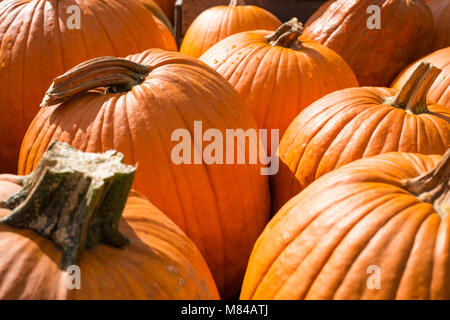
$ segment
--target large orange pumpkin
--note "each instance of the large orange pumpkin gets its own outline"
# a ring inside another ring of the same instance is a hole
[[[209,49],[200,59],[208,64],[220,73],[234,86],[244,99],[246,106],[252,113],[260,128],[280,129],[280,138],[289,125],[299,112],[318,99],[333,91],[350,87],[357,87],[358,83],[353,72],[344,60],[333,51],[313,41],[300,37],[303,30],[302,24],[294,18],[279,28],[275,33],[268,31],[250,31],[231,36]]]
[[[269,224],[255,245],[246,274],[241,295],[241,299],[402,299],[450,299],[450,151],[444,156],[403,153],[389,153],[357,161],[328,174],[315,182],[285,205]]]
[[[171,31],[170,30],[159,18],[155,17],[155,21],[157,24],[160,32],[162,36],[165,43],[165,47],[167,51],[178,51],[178,46],[174,37]]]
[[[125,155],[125,162],[131,164],[138,163],[139,168],[134,187],[173,220],[197,245],[207,261],[225,298],[235,294],[239,288],[252,246],[268,219],[270,207],[267,177],[261,175],[261,164],[240,164],[236,161],[221,165],[219,160],[210,162],[194,160],[199,156],[205,155],[210,144],[202,141],[202,130],[207,135],[213,128],[226,138],[228,130],[256,131],[257,127],[250,114],[246,111],[238,94],[229,83],[213,70],[199,60],[177,53],[154,49],[122,59],[103,58],[85,63],[55,81],[44,103],[55,103],[65,98],[66,102],[41,109],[28,131],[23,142],[20,157],[19,172],[23,175],[32,171],[50,142],[54,139],[69,143],[82,151],[101,152],[111,149],[117,150]],[[248,154],[257,148],[257,139],[234,139],[235,158],[240,154]],[[102,92],[84,91],[99,87],[109,87],[107,93]],[[180,140],[192,149],[181,152],[178,148]],[[225,155],[229,149],[216,150]]]
[[[431,48],[433,51],[450,46],[450,1],[446,0],[426,0],[427,3],[431,10],[433,14],[434,20],[434,29],[433,40]]]
[[[166,49],[165,44],[150,12],[135,0],[44,0],[28,1],[17,0],[13,1],[3,1],[0,5],[0,121],[0,173],[16,172],[20,144],[27,128],[38,111],[38,106],[53,79],[81,62],[95,57],[108,55],[123,56],[155,47]]]
[[[305,35],[332,49],[342,56],[352,68],[362,86],[389,86],[399,72],[409,64],[429,52],[432,38],[433,16],[428,6],[421,0],[338,0],[325,3],[319,11],[320,15],[316,14],[306,24]],[[381,24],[376,26],[378,11]]]
[[[281,25],[281,21],[265,9],[255,6],[246,6],[242,0],[231,0],[230,6],[217,6],[206,10],[197,17],[187,31],[180,49],[180,52],[196,57],[199,57],[209,48],[223,39],[231,35],[241,32],[261,29],[274,31]]]
[[[154,0],[139,0],[147,9],[151,11],[153,15],[166,25],[166,26],[170,31],[173,35],[174,32],[171,20],[167,17],[165,13],[160,7]]]
[[[438,78],[431,87],[429,92],[427,98],[428,99],[442,105],[446,106],[450,108],[450,47],[439,50],[430,54],[409,66],[397,77],[392,86],[396,89],[399,89],[402,85],[408,78],[417,66],[418,65],[423,62],[429,62],[441,69],[442,69],[442,72]]]
[[[413,152],[425,154],[443,154],[450,145],[450,109],[426,100],[427,91],[439,74],[439,69],[422,62],[399,91],[386,88],[370,87],[346,89],[332,93],[314,103],[302,112],[293,122],[280,142],[278,153],[281,162],[279,173],[271,180],[272,202],[274,213],[291,198],[319,177],[339,167],[356,160],[392,151]]]
[[[0,299],[177,299],[218,299],[219,295],[211,274],[200,252],[181,230],[160,211],[142,196],[135,192],[128,195],[136,168],[121,164],[123,156],[112,151],[105,154],[84,154],[64,144],[53,143],[31,176],[26,177],[0,176],[0,201],[5,200],[0,208],[0,257]]]

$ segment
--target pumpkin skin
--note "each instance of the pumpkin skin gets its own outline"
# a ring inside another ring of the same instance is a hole
[[[286,202],[314,181],[325,174],[355,160],[395,151],[428,154],[443,154],[450,145],[450,109],[427,100],[428,111],[422,113],[410,111],[385,103],[399,92],[393,89],[372,87],[346,89],[332,93],[317,101],[303,111],[292,123],[281,140],[277,153],[280,159],[280,169],[277,175],[271,177],[272,212],[276,213]]]
[[[188,29],[186,33],[179,52],[181,52],[192,56],[198,58],[207,50],[215,44],[231,35],[246,31],[263,29],[273,31],[281,25],[281,21],[271,13],[264,9],[256,6],[233,5],[227,6],[217,6],[206,10],[197,17]]]
[[[432,12],[434,19],[434,31],[432,44],[431,49],[433,51],[450,46],[450,2],[446,1],[438,0],[428,0],[426,1]]]
[[[444,106],[450,107],[450,47],[442,49],[432,53],[423,58],[409,66],[404,70],[400,74],[393,83],[392,86],[395,90],[401,87],[401,86],[411,74],[414,70],[416,66],[422,62],[427,61],[434,65],[443,70],[441,74],[430,89],[427,99],[428,99]]]
[[[173,35],[173,29],[171,21],[168,18],[164,12],[156,2],[152,0],[139,0],[147,9],[151,11],[155,18],[159,19],[170,31]]]
[[[175,4],[176,1],[174,0],[154,0],[163,11],[170,20],[170,21],[174,22]],[[142,0],[147,2],[149,1],[147,0]]]
[[[334,52],[316,42],[300,37],[301,46],[297,49],[289,48],[279,45],[272,46],[265,37],[271,35],[271,31],[249,31],[230,36],[209,49],[200,59],[205,62],[217,71],[234,86],[244,99],[246,107],[250,110],[260,128],[271,129],[280,129],[280,138],[294,118],[305,108],[318,99],[334,91],[350,87],[357,87],[358,83],[352,70],[342,58]]]
[[[428,6],[421,0],[335,0],[324,4],[322,9],[319,9],[320,17],[316,14],[306,23],[305,36],[317,41],[337,52],[348,63],[355,73],[361,86],[389,86],[399,72],[411,63],[429,52],[431,43],[433,23],[433,16]],[[381,29],[370,30],[367,26],[367,21],[371,15],[366,12],[370,5],[378,5],[381,10]]]
[[[34,300],[38,299],[87,300],[143,300],[152,299],[159,300],[220,299],[211,274],[205,261],[196,247],[181,230],[158,209],[137,192],[131,192],[120,225],[120,230],[132,242],[123,249],[114,248],[107,245],[100,245],[92,250],[86,251],[79,265],[81,272],[81,290],[71,290],[67,289],[68,274],[59,268],[61,253],[51,242],[30,230],[17,229],[4,225],[0,225],[0,242],[5,245],[1,248],[0,271],[3,277],[0,281],[0,299],[21,299]],[[4,200],[22,188],[0,175],[0,201]],[[0,218],[7,216],[11,210],[0,209]]]
[[[180,227],[196,244],[205,258],[214,276],[222,297],[227,298],[235,294],[240,286],[248,259],[253,245],[268,220],[270,208],[270,197],[267,177],[261,175],[261,165],[205,165],[187,164],[175,165],[171,159],[171,151],[178,143],[171,141],[173,131],[184,128],[194,133],[194,121],[203,121],[203,132],[213,128],[225,134],[225,129],[257,129],[255,122],[243,106],[242,100],[230,84],[212,69],[196,59],[177,53],[154,49],[130,56],[126,59],[151,67],[151,71],[143,83],[135,86],[129,92],[110,94],[87,92],[65,103],[41,109],[28,130],[21,148],[19,171],[21,175],[33,171],[44,150],[53,139],[68,143],[81,151],[102,152],[112,149],[123,153],[127,164],[138,163],[139,169],[135,180],[134,189],[142,193]],[[250,146],[237,143],[239,149],[248,152]]]
[[[285,205],[268,225],[256,244],[249,263],[241,295],[241,299],[362,299],[450,299],[450,261],[448,253],[450,246],[450,215],[440,217],[431,203],[423,202],[403,188],[402,180],[414,178],[428,172],[441,160],[442,156],[402,153],[388,153],[371,158],[359,160],[326,175],[315,182]],[[368,271],[370,266],[378,266],[381,273],[381,290],[369,289],[367,283],[373,273]]]
[[[37,1],[3,1],[0,5],[0,65],[1,69],[0,86],[0,106],[2,110],[2,116],[0,120],[0,173],[16,173],[20,145],[27,128],[38,111],[38,105],[54,78],[85,60],[100,56],[124,56],[155,47],[165,49],[165,44],[150,12],[134,0],[108,0],[104,1],[90,0],[41,0]],[[65,23],[72,14],[65,13],[70,5],[77,5],[80,9],[81,29],[69,29]]]
[[[165,43],[165,47],[167,51],[178,51],[178,47],[175,39],[173,35],[169,29],[167,27],[159,18],[155,17],[154,18],[162,37]]]

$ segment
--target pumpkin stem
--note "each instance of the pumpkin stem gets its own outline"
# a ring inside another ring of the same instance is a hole
[[[229,4],[230,7],[241,6],[247,5],[246,4],[244,0],[231,0]]]
[[[17,228],[25,228],[30,229],[53,242],[62,252],[61,268],[65,269],[71,265],[77,264],[85,248],[93,248],[97,243],[102,242],[117,247],[122,247],[130,242],[119,231],[119,222],[134,179],[135,167],[123,164],[123,155],[112,150],[102,154],[84,153],[73,148],[67,144],[54,141],[44,154],[34,172],[23,180],[23,188],[18,192],[2,203],[2,207],[8,208],[13,211],[10,215],[0,220],[1,223]]]
[[[433,170],[426,174],[412,179],[404,180],[404,187],[411,193],[417,196],[421,200],[433,204],[435,209],[442,218],[450,214],[450,148],[444,155],[442,159]]]
[[[405,109],[408,113],[419,114],[429,112],[427,107],[426,98],[431,87],[441,72],[442,70],[432,65],[428,62],[421,62],[400,89],[395,97],[387,101],[387,103],[395,107]]]
[[[135,63],[126,59],[113,57],[102,57],[92,59],[82,63],[58,77],[54,79],[43,100],[41,107],[51,106],[71,99],[78,94],[92,89],[106,87],[106,93],[114,93],[130,91],[132,87],[143,82],[151,70],[148,66]]]
[[[299,38],[302,34],[304,29],[303,24],[299,22],[297,18],[292,18],[291,20],[285,23],[281,26],[271,35],[264,38],[273,46],[281,46],[286,48],[290,48],[296,50],[300,49],[301,45]]]

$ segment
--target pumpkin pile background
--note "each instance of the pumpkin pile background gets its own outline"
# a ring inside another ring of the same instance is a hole
[[[207,9],[195,19],[178,46],[174,34],[175,0],[0,0],[0,299],[173,299],[177,300],[230,299],[450,299],[450,0],[328,0],[306,21],[299,21],[294,11],[290,20],[282,21],[273,13],[243,0]],[[16,222],[33,207],[33,218],[49,221],[62,212],[57,224],[75,230],[80,221],[62,218],[71,208],[81,208],[85,231],[78,240],[82,290],[68,290],[61,235],[37,225]],[[103,214],[113,202],[120,214],[115,222],[85,213],[97,204]],[[369,288],[367,269],[375,267],[383,272],[380,288]],[[183,161],[174,161],[175,150],[184,137],[179,132],[189,133],[189,155],[183,150]],[[232,151],[224,143],[230,132],[258,133],[254,140],[235,137]],[[98,188],[106,195],[83,205],[85,188]],[[103,181],[105,156],[118,157],[121,164],[111,164]],[[215,161],[200,160],[208,143],[217,146],[211,154]],[[381,17],[381,28],[370,28],[368,19],[376,20]],[[47,190],[54,190],[54,200],[45,196]],[[277,163],[275,173],[262,174]],[[113,226],[103,232],[96,224]],[[125,180],[123,169],[134,171]],[[199,122],[202,138],[196,141]],[[252,162],[252,151],[259,156]],[[82,24],[77,27],[77,13]]]

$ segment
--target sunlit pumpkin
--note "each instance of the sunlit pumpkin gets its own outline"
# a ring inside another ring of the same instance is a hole
[[[400,88],[419,64],[423,62],[429,62],[441,69],[442,69],[442,72],[433,84],[428,93],[427,99],[450,108],[450,46],[430,54],[409,66],[397,77],[392,86],[396,89]]]
[[[389,153],[351,163],[322,177],[288,202],[275,216],[256,243],[247,270],[241,294],[241,299],[298,299],[375,300],[450,299],[450,150],[445,156],[404,153]]]
[[[25,177],[0,175],[0,202],[0,228],[0,299],[80,299],[85,300],[108,299],[169,299],[174,300],[219,299],[218,292],[206,263],[197,248],[177,226],[140,194],[133,191],[128,195],[136,168],[121,163],[124,156],[111,151],[105,154],[85,154],[57,142],[52,144],[31,176]]]
[[[332,49],[342,56],[354,71],[361,86],[389,86],[399,72],[409,64],[428,53],[430,49],[433,31],[433,16],[428,6],[421,0],[338,0],[325,3],[311,19],[307,22],[304,35]]]
[[[261,29],[275,31],[281,24],[280,20],[271,13],[264,9],[256,6],[247,6],[243,0],[232,0],[228,6],[217,6],[206,10],[197,17],[188,29],[186,33],[180,49],[181,52],[195,57],[199,57],[208,49],[215,44],[229,36],[241,32]]]
[[[293,121],[280,143],[278,154],[281,163],[279,173],[271,179],[272,204],[273,214],[290,199],[318,178],[331,171],[355,160],[393,151],[412,152],[426,154],[443,154],[450,146],[450,109],[426,100],[427,92],[441,71],[427,63],[421,63],[400,90],[375,87],[352,88],[334,92],[317,101],[307,108]]]
[[[135,0],[38,0],[32,1],[13,0],[1,2],[0,7],[0,167],[0,173],[16,173],[17,163],[21,141],[27,128],[38,111],[39,104],[54,78],[85,60],[100,56],[124,56],[152,48],[167,49],[151,13]]]
[[[216,70],[232,84],[244,99],[246,106],[252,113],[256,120],[258,127],[268,129],[280,129],[280,138],[294,118],[305,108],[318,99],[334,91],[350,87],[357,87],[358,83],[352,70],[342,58],[333,51],[318,43],[301,37],[304,26],[295,18],[281,26],[275,33],[268,31],[253,31],[245,32],[228,37],[209,49],[200,59]]]

